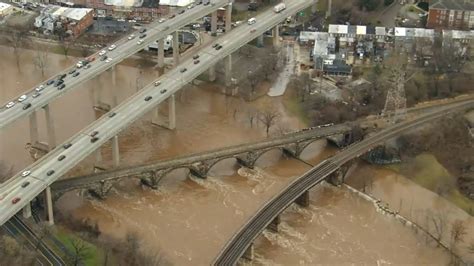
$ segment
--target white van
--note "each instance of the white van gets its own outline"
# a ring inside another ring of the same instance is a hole
[[[250,18],[250,20],[249,18],[247,22],[249,26],[250,25],[251,25],[256,23],[256,19],[254,18]]]

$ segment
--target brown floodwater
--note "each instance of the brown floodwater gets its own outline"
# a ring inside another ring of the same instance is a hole
[[[255,169],[242,168],[232,159],[223,160],[212,168],[208,178],[204,180],[190,176],[186,169],[177,169],[164,178],[158,190],[141,187],[135,179],[125,179],[117,183],[106,200],[100,201],[80,196],[78,191],[67,193],[56,204],[57,210],[78,219],[88,218],[97,222],[102,233],[120,238],[129,232],[138,233],[144,250],[159,250],[166,260],[177,265],[208,265],[223,245],[260,206],[310,167],[299,160],[284,158],[279,150],[271,150],[260,158]],[[257,241],[255,264],[275,265],[316,264],[443,264],[449,259],[444,251],[424,244],[417,235],[397,222],[377,212],[370,203],[360,199],[347,191],[324,185],[311,191],[312,200],[309,208],[290,207],[282,216],[282,232],[278,234],[265,231]],[[206,84],[199,86],[188,86],[177,98],[177,129],[173,131],[150,125],[150,113],[119,135],[122,165],[133,165],[265,138],[264,126],[257,123],[250,125],[247,111],[272,104],[282,115],[272,132],[303,127],[302,123],[286,111],[281,97],[270,100],[266,96],[251,104],[245,104],[233,98],[221,95],[219,88]],[[104,99],[110,102],[114,91],[119,103],[136,91],[137,77],[146,85],[158,75],[152,64],[135,61],[117,66],[117,86],[112,88],[111,74],[106,72],[57,100],[52,105],[59,144],[94,120],[96,115],[92,108],[93,88],[103,87]],[[2,81],[0,101],[5,102],[43,79],[33,65],[34,51],[24,50],[21,57],[21,72],[16,66],[15,59],[10,48],[0,46],[0,77]],[[24,147],[29,140],[28,119],[22,119],[0,132],[1,160],[19,170],[31,163],[30,155]],[[316,141],[301,154],[303,159],[313,165],[337,151],[325,141]],[[49,54],[50,62],[47,72],[51,74],[74,61],[61,55]],[[91,173],[94,161],[93,155],[71,171],[70,175]],[[110,145],[104,145],[102,152],[105,165],[110,165]],[[44,125],[40,128],[42,140],[46,139]]]

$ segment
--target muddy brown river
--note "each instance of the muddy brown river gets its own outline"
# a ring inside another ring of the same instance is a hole
[[[213,167],[208,178],[204,180],[190,176],[185,169],[175,170],[163,180],[158,191],[139,186],[137,180],[125,179],[116,185],[106,200],[102,201],[80,196],[78,191],[66,194],[56,204],[57,209],[78,219],[88,218],[97,222],[101,231],[107,235],[122,237],[128,232],[135,232],[140,236],[144,250],[159,250],[166,260],[176,265],[208,265],[223,245],[260,206],[310,167],[299,160],[284,158],[279,150],[272,150],[260,158],[255,169],[241,168],[232,158],[222,161]],[[440,248],[425,244],[424,238],[391,218],[377,212],[372,204],[343,189],[324,184],[311,191],[311,205],[307,208],[292,206],[282,214],[281,232],[277,234],[266,230],[256,241],[256,258],[251,265],[378,264],[446,265],[450,256]],[[188,86],[177,102],[177,129],[173,131],[151,125],[149,114],[119,135],[122,165],[133,165],[265,138],[263,125],[249,125],[246,108],[258,108],[269,103],[270,99],[263,98],[250,105],[240,103],[232,98],[221,95],[218,88],[210,86]],[[137,78],[146,85],[158,74],[152,64],[135,60],[117,66],[117,87],[111,88],[111,74],[106,72],[52,103],[59,144],[95,119],[92,103],[93,88],[104,86],[104,99],[110,101],[112,92],[117,93],[119,103],[136,90]],[[0,102],[6,101],[43,79],[32,63],[35,53],[31,51],[22,51],[20,72],[16,67],[15,58],[10,48],[0,46],[0,75],[1,83]],[[28,141],[28,119],[22,119],[0,132],[1,161],[19,171],[33,161],[24,146]],[[313,143],[304,151],[302,158],[313,165],[337,151],[323,140]],[[279,127],[297,129],[303,125],[285,109],[281,98],[275,98],[270,101],[281,112]],[[50,54],[47,73],[51,74],[75,61],[56,54]],[[70,175],[91,173],[95,156],[91,156],[71,171]],[[105,165],[110,165],[110,146],[106,145],[101,149]],[[46,140],[44,125],[41,129],[42,140]],[[233,106],[239,106],[234,117]],[[142,74],[136,65],[141,64]]]

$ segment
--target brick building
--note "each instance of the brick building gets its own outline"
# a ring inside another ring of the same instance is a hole
[[[427,28],[458,29],[474,29],[474,0],[430,0],[429,11],[427,23]]]

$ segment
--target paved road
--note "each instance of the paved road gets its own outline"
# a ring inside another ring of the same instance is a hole
[[[224,247],[214,262],[215,265],[235,265],[239,259],[254,240],[271,222],[278,215],[297,199],[301,195],[306,191],[319,183],[342,166],[344,164],[352,159],[362,155],[369,150],[394,137],[405,131],[415,128],[424,123],[428,122],[452,112],[474,107],[474,99],[466,102],[454,104],[448,107],[440,108],[429,113],[418,117],[414,119],[396,124],[381,131],[349,147],[330,158],[322,162],[294,181],[280,193],[264,204],[250,220],[239,229]]]
[[[185,13],[177,15],[173,18],[160,23],[156,21],[144,27],[147,35],[142,44],[137,44],[140,34],[138,31],[133,33],[136,37],[130,41],[127,36],[114,43],[118,47],[111,51],[107,51],[106,55],[113,59],[109,63],[99,60],[98,52],[92,55],[96,60],[91,63],[91,67],[88,69],[81,68],[76,70],[81,73],[76,78],[68,74],[71,70],[76,69],[75,65],[68,68],[34,87],[11,100],[17,104],[10,108],[6,108],[6,102],[0,109],[0,129],[20,118],[26,116],[42,107],[88,80],[92,79],[101,73],[148,46],[148,44],[165,37],[182,27],[228,4],[229,0],[214,0],[212,5],[199,5],[191,9],[186,9]],[[53,79],[62,74],[68,75],[63,79],[66,86],[63,90],[58,90],[52,85],[46,86],[46,82]],[[32,97],[36,87],[44,84],[45,88],[37,98]],[[16,100],[24,94],[29,97],[21,103]],[[27,103],[31,103],[31,107],[25,110],[22,109]]]
[[[282,21],[287,17],[311,5],[312,1],[304,0],[294,0],[287,4],[287,9],[276,15],[271,9],[257,16],[257,23],[252,25],[243,24],[222,36],[213,43],[222,45],[221,49],[217,50],[209,45],[202,50],[199,58],[200,62],[196,64],[192,59],[185,60],[176,68],[159,78],[161,85],[157,86],[150,84],[126,100],[109,112],[85,128],[65,142],[73,145],[65,150],[62,144],[22,171],[32,171],[28,177],[22,177],[20,172],[0,186],[0,224],[4,223],[47,187],[106,142],[145,114],[153,110],[159,104],[181,89],[186,84],[190,82],[207,69],[238,49],[243,45],[254,39]],[[98,140],[92,143],[90,133],[98,130]],[[13,205],[12,200],[18,197],[22,199]],[[20,186],[25,182],[31,182],[26,188]],[[62,155],[66,156],[62,161],[57,160]],[[109,113],[116,113],[112,118]],[[148,101],[144,99],[151,97]]]

